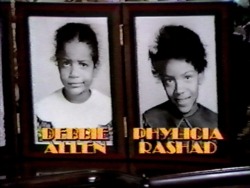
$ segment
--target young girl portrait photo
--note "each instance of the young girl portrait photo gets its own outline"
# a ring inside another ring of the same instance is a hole
[[[34,118],[35,129],[46,127],[51,128],[85,128],[112,127],[112,106],[110,90],[108,38],[107,22],[107,18],[80,18],[30,17],[29,21],[30,27],[31,59],[32,73],[33,95],[34,110],[35,120]]]
[[[137,43],[138,74],[139,102],[141,122],[141,126],[156,128],[160,127],[173,128],[192,128],[196,127],[207,128],[214,128],[218,127],[218,122],[217,113],[218,109],[217,98],[217,88],[215,44],[215,25],[213,16],[170,16],[157,18],[151,17],[140,17],[136,19]],[[150,29],[151,34],[143,35],[143,31]],[[200,28],[200,22],[206,23]],[[142,56],[145,52],[146,56]]]

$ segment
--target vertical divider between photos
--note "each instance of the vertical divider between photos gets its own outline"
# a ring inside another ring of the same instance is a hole
[[[123,3],[119,3],[120,9],[120,21],[119,30],[120,42],[121,52],[120,50],[121,58],[121,68],[122,72],[119,74],[122,74],[122,84],[121,82],[122,88],[122,103],[123,109],[122,107],[123,113],[123,124],[122,124],[124,131],[123,130],[124,134],[125,143],[124,141],[125,147],[125,151],[126,159],[129,159],[130,150],[129,137],[128,117],[129,109],[128,111],[127,104],[128,100],[127,95],[127,90],[126,83],[127,85],[126,77],[127,79],[126,72],[127,74],[126,67],[126,60],[128,56],[126,53],[126,46],[127,42],[128,42],[126,37],[127,35],[126,31],[127,27],[124,21],[124,16],[123,7],[124,7]]]
[[[131,137],[133,133],[133,127],[135,123],[134,120],[136,116],[135,111],[136,106],[134,105],[136,102],[135,96],[133,95],[133,91],[137,89],[136,88],[137,83],[133,83],[133,80],[135,80],[136,71],[134,65],[132,65],[133,57],[135,57],[135,48],[134,50],[132,31],[133,27],[132,23],[132,19],[129,14],[128,9],[128,3],[123,3],[122,10],[122,14],[124,39],[124,54],[123,52],[124,57],[125,83],[124,85],[126,89],[125,91],[126,101],[126,106],[125,104],[126,112],[127,126],[128,150],[128,156],[130,159],[133,155],[134,151],[133,140]]]
[[[117,135],[116,133],[117,138],[115,140],[119,141],[118,142],[118,147],[117,149],[121,152],[122,156],[126,158],[127,152],[126,153],[127,145],[125,134],[125,131],[126,127],[124,127],[125,108],[124,107],[126,103],[125,104],[124,84],[124,80],[123,53],[123,46],[121,43],[121,37],[123,37],[123,33],[121,32],[122,22],[121,6],[120,2],[115,4],[107,4],[106,6],[114,7],[113,13],[111,18],[114,25],[110,26],[110,29],[112,29],[112,32],[110,36],[110,41],[112,41],[112,44],[110,45],[111,63],[111,85],[112,95],[114,96],[113,103],[113,117],[115,117],[115,121],[117,129],[116,128]],[[102,5],[105,7],[105,4]]]

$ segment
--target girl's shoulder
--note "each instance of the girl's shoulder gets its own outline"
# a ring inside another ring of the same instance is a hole
[[[97,101],[101,103],[106,103],[110,104],[111,102],[111,98],[109,96],[105,95],[99,91],[94,89],[91,89],[91,95],[90,100],[93,101]]]
[[[57,105],[57,103],[60,103],[64,101],[65,99],[62,93],[62,89],[59,89],[55,91],[41,100],[39,101],[35,104],[35,108],[38,109],[46,107],[47,108],[52,107]]]

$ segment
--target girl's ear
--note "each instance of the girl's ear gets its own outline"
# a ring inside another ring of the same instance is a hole
[[[203,83],[204,79],[204,72],[202,72],[198,74],[198,84],[201,85]]]

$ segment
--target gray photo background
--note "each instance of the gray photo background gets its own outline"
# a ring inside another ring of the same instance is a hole
[[[30,16],[29,19],[29,26],[31,61],[32,79],[33,104],[35,103],[63,86],[60,80],[58,68],[53,60],[55,49],[55,44],[54,40],[55,32],[58,28],[70,22],[74,22],[90,24],[90,25],[97,35],[97,38],[99,43],[100,63],[99,69],[93,82],[91,87],[98,90],[104,94],[110,97],[110,76],[109,55],[108,34],[107,17],[90,18],[86,17],[81,18],[71,17],[38,17]]]
[[[215,112],[218,112],[217,95],[216,58],[215,24],[215,16],[165,16],[163,17],[135,17],[136,37],[137,65],[138,77],[138,84],[139,104],[140,118],[144,111],[150,108],[167,100],[167,96],[160,81],[152,75],[151,70],[151,63],[148,56],[148,49],[154,45],[154,40],[156,35],[160,28],[164,25],[182,25],[192,30],[197,33],[200,37],[203,44],[206,50],[207,56],[208,65],[205,71],[205,77],[204,81],[200,87],[199,93],[198,102]]]
[[[0,44],[0,147],[2,147],[6,145],[5,133],[4,120],[4,110],[3,93],[3,89],[2,85],[3,87],[2,72],[2,21],[0,17],[0,41],[1,39]]]
[[[110,65],[108,35],[109,37],[108,28],[108,21],[106,17],[100,17],[96,18],[90,17],[40,17],[30,16],[28,22],[29,20],[29,34],[31,61],[32,85],[33,103],[33,107],[35,103],[49,95],[63,86],[60,79],[60,75],[56,64],[53,60],[55,49],[55,43],[54,39],[56,30],[67,23],[72,22],[89,24],[96,34],[99,45],[99,64],[97,72],[93,80],[91,87],[99,91],[105,95],[111,97],[110,74]],[[35,140],[37,140],[37,131],[36,126],[34,126]]]

